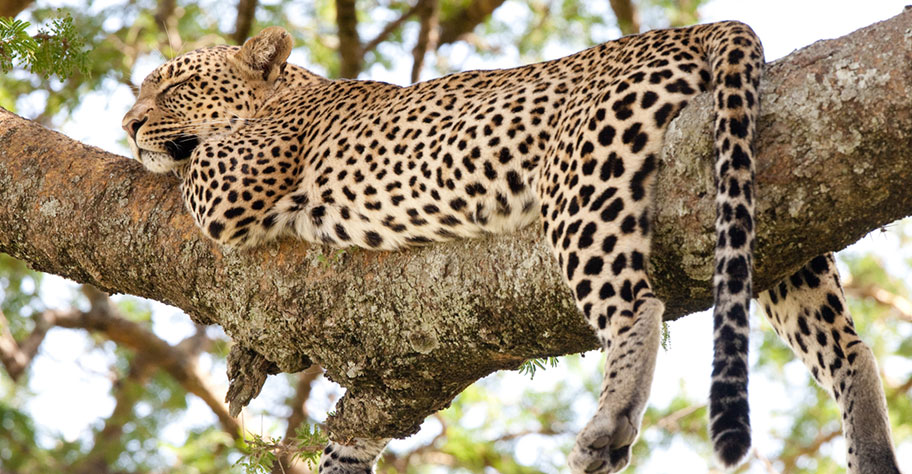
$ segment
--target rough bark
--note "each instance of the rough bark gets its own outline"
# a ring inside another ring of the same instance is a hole
[[[535,226],[510,236],[457,242],[404,252],[341,251],[287,240],[248,251],[222,249],[201,238],[180,202],[177,180],[145,172],[138,163],[85,146],[4,111],[0,113],[0,250],[31,263],[33,267],[105,289],[148,297],[183,308],[197,323],[220,324],[236,343],[265,357],[283,371],[299,371],[312,360],[324,366],[328,377],[349,389],[327,426],[337,436],[404,436],[416,430],[425,416],[443,407],[469,383],[495,370],[515,368],[523,359],[595,349],[597,345],[563,285],[548,250]],[[755,288],[760,291],[818,253],[843,248],[869,231],[912,213],[912,29],[912,11],[836,40],[817,43],[769,66],[765,84],[758,148],[758,237]],[[713,236],[712,163],[709,96],[702,96],[685,109],[670,129],[657,183],[656,234],[651,269],[658,294],[667,302],[668,319],[709,307]]]

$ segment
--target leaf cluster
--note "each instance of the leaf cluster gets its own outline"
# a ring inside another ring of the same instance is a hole
[[[77,30],[72,17],[65,13],[60,17],[51,19],[48,25],[40,27],[36,35],[31,35],[27,32],[32,25],[28,22],[11,18],[0,18],[0,72],[7,73],[18,67],[45,78],[53,75],[63,79],[75,71],[88,72],[88,52],[85,48],[85,39]]]
[[[245,439],[242,449],[245,453],[234,465],[243,469],[246,474],[265,474],[273,472],[275,463],[279,461],[279,456],[283,454],[289,454],[292,461],[301,461],[311,468],[315,468],[319,460],[323,448],[328,442],[328,438],[317,425],[303,422],[295,430],[295,436],[287,441],[281,438],[266,436],[255,433],[249,433],[250,439]]]

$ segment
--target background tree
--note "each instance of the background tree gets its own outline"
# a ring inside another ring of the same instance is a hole
[[[122,297],[113,302],[88,285],[76,292],[26,269],[23,264],[5,257],[1,262],[5,322],[0,338],[0,356],[7,373],[0,381],[0,470],[12,472],[223,472],[245,452],[247,466],[267,465],[275,456],[275,473],[305,470],[288,449],[300,423],[320,420],[340,392],[317,382],[319,370],[277,377],[240,423],[232,419],[220,401],[227,345],[226,337],[217,328],[183,327],[155,304]],[[86,68],[63,79],[15,71],[0,78],[0,105],[51,126],[66,126],[87,107],[86,97],[96,90],[131,103],[122,86],[133,87],[156,64],[183,51],[223,41],[238,43],[265,24],[282,24],[296,35],[296,59],[332,77],[377,77],[401,83],[477,66],[483,61],[506,57],[518,63],[538,60],[642,29],[695,22],[700,2],[679,1],[587,3],[579,1],[420,0],[413,2],[335,0],[308,4],[239,2],[233,19],[215,2],[160,1],[81,5],[67,11],[91,54]],[[423,434],[393,447],[381,467],[388,472],[425,472],[437,465],[446,472],[559,472],[574,434],[593,408],[600,376],[598,355],[565,358],[560,369],[538,369],[534,386],[518,396],[509,392],[537,366],[525,364],[525,374],[490,378],[469,388],[450,408],[429,420]],[[881,358],[897,441],[908,443],[910,370],[896,359],[911,356],[909,290],[904,285],[911,261],[908,251],[884,266],[881,257],[852,254],[845,260],[853,275],[849,289],[859,329]],[[837,470],[830,457],[840,457],[838,418],[834,407],[818,389],[808,389],[809,381],[769,330],[755,335],[763,347],[755,364],[765,385],[797,370],[786,388],[766,388],[772,393],[802,394],[802,404],[789,404],[773,428],[771,449],[757,452],[743,469],[771,472],[824,472]],[[74,437],[61,434],[38,420],[37,395],[43,342],[59,333],[59,328],[81,329],[87,335],[78,369],[110,382],[108,415]],[[653,472],[663,453],[676,453],[683,438],[697,459],[709,459],[702,391],[684,389],[675,398],[659,395],[650,409],[632,471]],[[39,25],[48,24],[61,13],[41,2],[5,2],[6,13]],[[911,232],[908,224],[891,227],[891,237],[876,235],[868,240],[908,243]],[[672,326],[670,347],[694,346]],[[499,8],[510,10],[508,17],[494,15]]]

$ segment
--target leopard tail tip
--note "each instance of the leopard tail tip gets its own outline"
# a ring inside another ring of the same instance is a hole
[[[716,459],[720,465],[728,469],[733,468],[740,464],[745,458],[751,446],[751,437],[749,431],[741,430],[729,430],[716,437],[713,444]]]

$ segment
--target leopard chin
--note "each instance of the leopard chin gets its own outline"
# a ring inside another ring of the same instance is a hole
[[[185,165],[200,142],[197,136],[184,136],[165,143],[166,152],[153,151],[140,148],[134,141],[130,140],[130,145],[132,153],[141,164],[148,170],[155,173],[166,173],[172,171]]]
[[[135,154],[138,156],[138,161],[148,170],[154,173],[167,173],[172,171],[180,165],[170,154],[166,153],[150,151],[148,150],[138,149]]]

